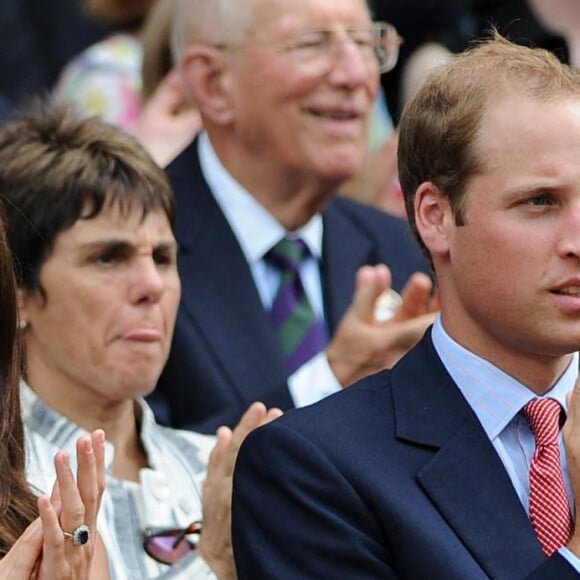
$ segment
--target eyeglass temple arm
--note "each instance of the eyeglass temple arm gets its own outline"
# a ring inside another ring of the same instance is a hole
[[[175,549],[183,540],[188,534],[192,534],[194,533],[201,534],[202,530],[202,524],[201,520],[196,522],[192,522],[188,527],[183,529],[177,537],[172,545],[172,549]]]

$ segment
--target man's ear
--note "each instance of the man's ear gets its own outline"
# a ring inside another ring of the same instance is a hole
[[[432,255],[448,253],[450,237],[453,233],[452,230],[455,226],[455,218],[448,198],[433,182],[424,182],[418,188],[415,197],[415,220],[417,229],[426,247]]]
[[[192,45],[186,49],[179,66],[182,76],[187,96],[200,111],[203,117],[216,124],[227,124],[233,117],[233,104],[229,90],[230,86],[229,81],[230,65],[223,52],[211,46],[199,45]]]

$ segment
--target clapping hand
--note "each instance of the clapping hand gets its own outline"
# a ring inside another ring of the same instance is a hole
[[[391,275],[387,266],[381,264],[376,266],[365,266],[358,270],[355,294],[351,305],[343,317],[335,334],[327,350],[327,356],[330,366],[341,385],[346,387],[363,378],[392,366],[417,343],[433,320],[439,308],[438,298],[433,292],[433,283],[427,275],[419,272],[412,275],[401,293],[401,303],[395,308],[391,317],[386,320],[377,319],[376,311],[377,299],[391,286]]]
[[[70,468],[68,454],[59,450],[54,459],[57,479],[51,496],[43,495],[38,498],[39,518],[31,523],[0,562],[0,579],[25,580],[32,578],[40,580],[94,579],[105,580],[109,577],[106,555],[96,531],[97,515],[105,486],[104,447],[104,431],[98,429],[90,435],[80,437],[77,442],[77,453],[78,467],[76,480]]]
[[[247,435],[254,429],[282,415],[282,411],[276,408],[268,410],[262,403],[256,402],[251,405],[233,430],[227,427],[220,427],[217,432],[217,442],[210,455],[207,477],[203,487],[203,529],[198,548],[201,555],[220,580],[232,580],[236,578],[230,532],[231,526],[231,498],[234,466],[240,446]]]

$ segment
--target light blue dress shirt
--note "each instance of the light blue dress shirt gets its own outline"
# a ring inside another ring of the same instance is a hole
[[[202,172],[214,197],[235,235],[249,266],[257,289],[265,310],[270,310],[280,282],[280,272],[264,259],[264,255],[284,236],[302,238],[310,251],[310,255],[301,265],[300,278],[314,310],[321,319],[325,320],[320,271],[320,262],[322,254],[323,222],[319,214],[315,215],[302,228],[290,233],[248,192],[227,172],[214,151],[207,133],[203,132],[199,135],[198,152]],[[299,368],[288,380],[290,393],[296,407],[313,403],[330,394],[339,391],[341,387],[329,366],[326,354],[322,352]]]
[[[477,416],[484,430],[500,458],[508,474],[516,492],[525,510],[529,515],[529,469],[535,449],[534,435],[520,411],[536,395],[521,383],[488,361],[467,350],[459,344],[445,331],[439,315],[437,317],[432,330],[433,344],[446,369]],[[573,389],[578,375],[578,353],[575,353],[569,366],[553,387],[545,396],[557,400],[565,410],[567,409],[565,397],[568,392]],[[560,434],[560,445],[562,468],[571,508],[574,508],[562,439]],[[567,547],[559,551],[580,573],[580,560]]]

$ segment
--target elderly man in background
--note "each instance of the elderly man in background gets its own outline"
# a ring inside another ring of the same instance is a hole
[[[201,113],[205,131],[166,168],[176,195],[177,211],[176,233],[180,247],[179,265],[183,291],[171,354],[152,401],[159,417],[177,426],[212,432],[218,424],[233,425],[250,401],[260,400],[283,409],[309,404],[393,363],[418,340],[432,318],[431,281],[423,272],[428,269],[404,221],[335,195],[338,187],[358,172],[365,158],[371,110],[379,87],[379,75],[395,65],[400,39],[391,25],[373,23],[365,0],[183,0],[177,10],[174,31],[176,58],[186,90]],[[402,303],[388,321],[375,319],[375,301],[391,286],[402,293]]]

